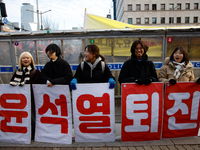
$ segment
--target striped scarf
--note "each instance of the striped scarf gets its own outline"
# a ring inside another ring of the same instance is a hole
[[[18,69],[16,72],[16,76],[14,77],[14,81],[10,81],[10,84],[14,86],[19,85],[19,86],[23,86],[26,82],[30,80],[30,72],[32,69],[32,67],[30,66],[26,67],[22,67],[24,68],[22,70]],[[23,79],[22,81],[23,75],[23,73],[25,73],[24,81]]]

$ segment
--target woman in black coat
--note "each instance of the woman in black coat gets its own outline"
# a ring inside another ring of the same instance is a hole
[[[148,50],[148,46],[143,42],[139,40],[138,40],[134,42],[131,47],[131,51],[132,55],[131,54],[131,59],[127,60],[123,65],[121,70],[120,73],[118,81],[121,83],[119,84],[123,83],[134,82],[140,84],[138,85],[146,84],[144,85],[148,85],[152,82],[157,82],[158,80],[155,68],[153,62],[148,60],[148,57],[146,53]]]
[[[95,45],[89,45],[85,47],[85,56],[84,61],[80,63],[77,69],[74,77],[70,84],[72,89],[76,89],[76,83],[101,83],[108,82],[110,83],[109,88],[114,88],[115,84],[115,80],[108,66],[106,65],[104,56],[100,55],[99,50],[99,48]]]
[[[61,53],[61,51],[57,44],[51,44],[47,46],[46,50],[45,50],[47,55],[50,59],[50,61],[46,63],[46,64],[42,70],[41,72],[41,76],[42,82],[43,84],[47,84],[48,87],[50,87],[57,84],[62,85],[69,85],[72,78],[72,71],[70,65],[64,60],[60,57]]]

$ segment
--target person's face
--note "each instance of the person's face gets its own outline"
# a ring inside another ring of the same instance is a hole
[[[91,63],[95,63],[94,62],[96,59],[95,54],[92,53],[88,51],[88,47],[87,47],[84,53],[85,57],[85,61],[87,61]]]
[[[181,63],[183,59],[183,54],[179,51],[181,50],[177,50],[173,55],[174,60],[179,63]]]
[[[135,50],[135,54],[137,58],[138,59],[142,59],[142,57],[144,53],[144,49],[140,43],[138,45],[137,43]]]
[[[48,51],[47,54],[50,59],[55,60],[57,59],[56,52],[54,52]]]
[[[28,67],[31,63],[31,57],[29,55],[25,53],[22,57],[21,60],[21,64],[26,67]]]

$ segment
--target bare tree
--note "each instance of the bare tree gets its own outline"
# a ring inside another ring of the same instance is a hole
[[[42,22],[43,26],[43,29],[46,30],[58,30],[59,28],[59,24],[54,21],[52,21],[49,17],[45,16],[47,17],[44,17]]]

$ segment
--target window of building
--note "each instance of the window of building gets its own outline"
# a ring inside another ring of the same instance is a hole
[[[177,3],[177,10],[181,10],[181,3]]]
[[[165,22],[165,17],[161,17],[161,24],[164,24]]]
[[[189,17],[185,17],[185,23],[189,23]]]
[[[136,4],[136,10],[139,11],[141,10],[141,5],[140,4]]]
[[[169,17],[169,23],[174,23],[174,17]]]
[[[152,4],[152,10],[157,10],[157,4]]]
[[[145,4],[145,10],[149,10],[149,4]]]
[[[185,9],[188,10],[190,9],[190,3],[186,3]]]
[[[128,18],[128,24],[132,24],[132,18]]]
[[[128,11],[132,11],[132,4],[128,4]]]
[[[161,4],[161,10],[165,10],[165,4]]]
[[[145,18],[145,24],[149,24],[149,18]]]
[[[141,18],[136,18],[136,24],[141,24]]]
[[[171,3],[169,5],[169,10],[173,10],[174,9],[174,5],[175,4]]]
[[[198,23],[198,17],[194,17],[194,18],[193,22],[196,23]]]
[[[156,24],[157,23],[157,19],[158,18],[154,17],[152,19],[152,24]]]
[[[177,23],[181,23],[181,17],[177,17]]]
[[[194,3],[194,9],[200,9],[198,7],[198,3]]]

